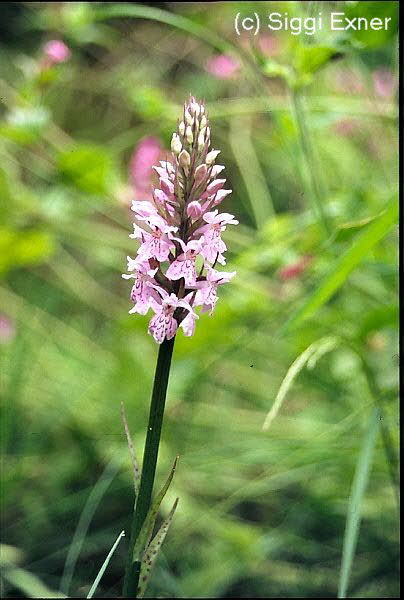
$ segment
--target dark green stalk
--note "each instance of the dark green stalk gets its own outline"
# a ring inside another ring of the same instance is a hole
[[[125,575],[123,594],[126,598],[136,597],[137,593],[140,569],[140,563],[133,560],[133,549],[150,507],[151,503],[161,432],[171,361],[175,337],[170,340],[164,340],[160,347],[155,374],[144,454],[139,492],[135,505],[131,530],[128,558]]]

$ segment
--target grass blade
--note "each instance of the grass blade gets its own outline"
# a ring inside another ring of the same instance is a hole
[[[345,598],[349,582],[358,536],[361,517],[361,510],[362,502],[368,481],[372,464],[373,454],[380,421],[378,408],[373,409],[367,430],[363,439],[361,450],[358,459],[350,496],[343,544],[342,559],[339,581],[338,598]]]
[[[336,338],[328,337],[316,341],[309,346],[304,352],[297,357],[288,370],[285,377],[282,382],[274,402],[265,419],[262,430],[266,431],[269,427],[281,408],[284,399],[297,376],[307,363],[308,368],[313,368],[314,365],[324,353],[333,350],[338,342]]]
[[[65,564],[60,587],[63,593],[68,594],[76,564],[86,535],[93,516],[103,496],[120,468],[116,464],[115,458],[109,462],[109,463],[92,490],[83,509],[72,540],[70,545]]]
[[[399,206],[395,197],[389,204],[386,209],[379,218],[375,219],[366,229],[356,236],[354,241],[350,248],[337,260],[333,264],[329,272],[321,283],[316,287],[315,291],[297,312],[288,320],[283,329],[283,332],[298,325],[303,321],[314,314],[345,282],[350,274],[369,253],[372,248],[383,238],[397,221]]]
[[[234,47],[207,28],[181,15],[166,11],[159,8],[135,3],[112,3],[112,4],[95,9],[94,14],[95,19],[103,20],[103,19],[128,17],[137,18],[148,19],[169,25],[195,36],[209,44],[221,52],[228,51],[234,51]]]
[[[87,599],[91,599],[93,596],[104,573],[108,565],[110,560],[116,549],[121,539],[125,536],[125,532],[121,530],[121,532],[117,538],[108,554],[97,575],[95,579],[87,596]]]
[[[52,590],[45,585],[38,577],[26,570],[18,567],[7,568],[2,569],[2,576],[6,578],[13,586],[23,592],[28,598],[66,598],[66,595],[58,591]]]
[[[231,119],[230,141],[232,152],[241,174],[249,198],[257,229],[260,229],[271,216],[275,214],[272,198],[267,184],[253,144],[251,119],[247,117],[239,117]]]

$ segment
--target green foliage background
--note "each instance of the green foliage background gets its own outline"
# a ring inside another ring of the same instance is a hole
[[[129,528],[133,491],[130,462],[119,411],[123,401],[139,456],[142,451],[157,349],[147,332],[147,317],[129,316],[129,284],[121,279],[127,253],[133,256],[128,165],[134,147],[145,134],[159,137],[167,149],[183,100],[191,93],[207,101],[214,146],[219,149],[233,193],[223,207],[237,216],[242,225],[227,232],[228,269],[239,274],[223,291],[214,316],[200,318],[194,338],[177,337],[158,471],[161,483],[177,452],[180,456],[178,471],[162,508],[167,513],[176,495],[181,501],[152,578],[149,595],[185,597],[336,597],[338,589],[352,597],[397,597],[398,518],[397,505],[398,410],[397,401],[397,92],[380,94],[375,87],[375,72],[397,73],[397,2],[247,2],[130,4],[125,3],[2,3],[0,62],[0,196],[1,200],[0,253],[2,331],[1,358],[2,428],[2,558],[4,595],[50,596],[55,589],[74,596],[85,596],[120,530]],[[293,36],[289,32],[236,36],[233,17],[258,12],[263,22],[270,11],[307,16],[334,9],[351,16],[391,16],[393,26],[386,32],[319,32],[314,36]],[[126,549],[125,538],[115,553],[97,591],[98,597],[120,595]],[[45,72],[39,69],[42,43],[61,37],[71,47],[71,60]],[[239,61],[240,67],[232,79],[216,79],[205,69],[208,59],[223,51]],[[268,429],[261,428],[282,384],[285,395]],[[310,257],[299,277],[286,278],[284,268]],[[295,379],[288,371],[295,362]]]

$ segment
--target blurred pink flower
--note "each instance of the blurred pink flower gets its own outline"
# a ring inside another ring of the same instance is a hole
[[[135,196],[151,194],[151,178],[153,174],[153,165],[157,163],[162,154],[163,150],[159,139],[153,136],[149,136],[140,140],[133,153],[130,162],[130,174],[131,182],[135,190]]]
[[[351,94],[360,94],[365,93],[366,87],[361,73],[348,69],[342,69],[337,72],[334,81],[336,89],[343,92]]]
[[[270,56],[276,55],[279,49],[279,41],[274,35],[270,34],[265,34],[260,37],[258,43],[259,47],[263,54]]]
[[[353,135],[358,129],[357,124],[353,119],[347,118],[343,118],[334,123],[333,128],[336,133],[343,136],[349,137]]]
[[[211,57],[206,64],[206,70],[212,75],[217,78],[222,79],[229,79],[233,77],[240,68],[240,63],[235,59],[228,55],[222,54]]]
[[[14,338],[15,334],[15,328],[14,324],[10,318],[6,315],[4,313],[0,313],[0,344],[5,344],[9,342]]]
[[[396,81],[392,72],[390,69],[382,68],[378,69],[372,73],[373,82],[375,93],[379,96],[385,98],[390,98],[394,94],[396,86]]]
[[[52,65],[67,61],[70,57],[71,53],[69,48],[63,41],[59,40],[49,40],[44,46],[43,51],[51,66]]]
[[[308,255],[302,256],[299,260],[284,267],[279,271],[279,278],[283,281],[285,281],[299,277],[306,269],[306,267],[312,262],[312,257]]]

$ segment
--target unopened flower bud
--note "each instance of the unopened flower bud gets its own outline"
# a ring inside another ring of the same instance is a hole
[[[214,162],[218,155],[219,155],[220,151],[216,150],[211,150],[207,155],[205,161],[208,166],[214,163]]]
[[[194,120],[190,113],[189,113],[188,109],[186,109],[184,115],[185,121],[187,125],[192,126],[194,122]]]
[[[200,127],[201,129],[205,127],[206,127],[207,123],[207,119],[205,115],[203,115],[200,120]]]
[[[206,178],[207,174],[207,168],[205,164],[200,164],[195,170],[194,178],[197,185],[203,180]]]
[[[189,167],[190,163],[190,156],[188,152],[184,149],[180,152],[178,159],[179,160],[179,164],[185,169],[187,169]]]
[[[170,180],[164,178],[160,178],[160,187],[163,192],[168,196],[172,195],[174,191],[174,187],[173,183],[169,181]]]
[[[179,125],[178,127],[179,133],[183,136],[185,132],[185,123],[182,121]]]
[[[186,139],[189,144],[192,144],[193,142],[193,135],[191,127],[188,126],[186,129]]]
[[[205,144],[205,139],[204,134],[202,131],[198,136],[198,150],[202,150],[204,148]]]
[[[214,179],[218,176],[217,175],[221,173],[225,168],[223,165],[214,165],[212,168],[210,175],[212,179]]]
[[[197,201],[191,201],[187,206],[187,207],[186,211],[188,216],[195,220],[197,219],[201,216],[202,212],[202,208],[199,202]]]
[[[174,133],[172,137],[171,144],[171,148],[172,152],[176,155],[179,155],[182,149],[182,145],[179,137],[177,133]]]
[[[226,196],[232,193],[232,190],[220,189],[215,195],[214,199],[213,206],[216,206],[221,203]]]
[[[226,181],[226,179],[217,179],[213,181],[207,186],[206,192],[208,196],[214,194],[223,188],[224,184]]]
[[[197,102],[193,102],[191,105],[191,109],[195,116],[198,118],[200,113],[200,106]]]

